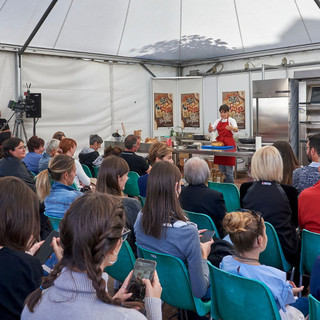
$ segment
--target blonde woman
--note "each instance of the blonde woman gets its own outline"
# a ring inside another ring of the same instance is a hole
[[[248,210],[243,212],[235,212],[227,213],[223,221],[223,227],[230,236],[236,252],[232,257],[231,255],[224,257],[220,265],[220,268],[233,274],[239,275],[250,279],[254,279],[265,283],[271,291],[274,297],[280,313],[281,319],[304,319],[304,315],[299,310],[306,312],[305,317],[308,313],[308,303],[306,298],[299,298],[297,302],[295,298],[303,289],[303,287],[298,288],[291,282],[286,282],[286,273],[273,267],[261,265],[259,261],[259,254],[264,251],[267,245],[268,240],[264,220],[259,212],[252,211]]]
[[[273,225],[277,233],[285,256],[288,262],[295,266],[299,263],[300,243],[295,230],[298,225],[297,206],[297,192],[294,187],[280,184],[283,177],[283,165],[282,158],[278,150],[272,146],[266,146],[256,151],[252,159],[251,170],[255,182],[251,182],[243,183],[240,188],[240,195],[241,207],[261,212],[264,219]]]
[[[76,167],[74,159],[67,155],[59,155],[52,158],[47,169],[42,171],[37,177],[36,186],[38,195],[41,201],[44,201],[46,214],[53,217],[62,218],[73,201],[77,198],[82,195],[82,193],[70,187],[73,183],[76,173]]]

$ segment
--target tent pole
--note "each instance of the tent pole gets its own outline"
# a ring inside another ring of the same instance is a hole
[[[57,2],[59,0],[52,0],[51,4],[49,6],[41,18],[32,32],[22,47],[18,52],[19,60],[19,68],[21,68],[21,56],[24,52],[36,34],[47,17]]]

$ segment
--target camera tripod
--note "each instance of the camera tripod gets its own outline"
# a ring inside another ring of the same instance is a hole
[[[16,110],[15,113],[15,121],[13,131],[13,136],[22,139],[22,131],[24,135],[25,142],[27,142],[27,136],[23,120],[23,111]]]

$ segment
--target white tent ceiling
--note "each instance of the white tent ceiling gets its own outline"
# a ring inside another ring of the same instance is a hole
[[[242,53],[247,53],[265,50],[320,44],[320,10],[314,0],[271,0],[267,1],[255,0],[92,0],[59,0],[46,20],[30,44],[31,47],[89,53],[110,56],[132,57],[156,60],[183,61],[209,59]],[[0,0],[0,45],[8,44],[22,46],[51,2],[51,0]]]

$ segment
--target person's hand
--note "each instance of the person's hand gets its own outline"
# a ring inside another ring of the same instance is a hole
[[[36,243],[27,251],[25,252],[31,255],[34,255],[39,249],[44,242],[44,240]]]
[[[63,254],[63,250],[60,243],[60,238],[53,237],[51,245],[53,248],[55,254],[59,262],[62,258]]]
[[[213,132],[213,128],[211,123],[209,123],[208,131],[209,133]]]
[[[90,184],[93,186],[95,186],[97,182],[97,178],[90,178]]]
[[[202,229],[198,230],[198,231],[200,239],[202,237],[202,233],[208,230],[206,229]]]
[[[292,288],[293,294],[294,296],[298,296],[299,293],[303,291],[304,287],[305,286],[297,287],[294,282],[290,281],[288,282],[292,285],[293,289]]]
[[[202,243],[200,241],[201,253],[203,259],[207,260],[208,257],[211,251],[211,246],[213,243],[214,242],[212,238],[210,241]]]
[[[133,269],[128,275],[122,285],[118,291],[113,297],[113,299],[119,298],[122,302],[125,301],[132,296],[132,293],[128,293],[128,287],[133,273]]]
[[[227,125],[226,128],[228,130],[233,131],[233,127],[229,125]]]
[[[159,298],[161,297],[162,289],[161,284],[160,284],[157,272],[155,270],[152,283],[151,283],[149,279],[142,279],[142,281],[146,287],[146,297],[154,297]]]

